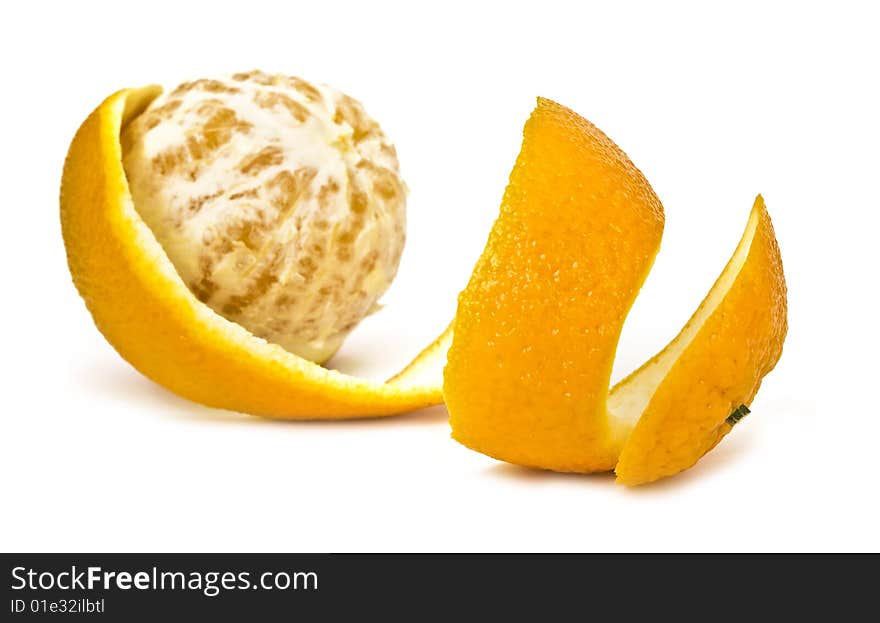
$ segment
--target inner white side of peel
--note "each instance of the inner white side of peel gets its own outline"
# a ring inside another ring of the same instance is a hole
[[[615,436],[622,445],[649,404],[654,394],[677,360],[691,344],[708,318],[714,313],[735,282],[748,256],[753,238],[759,221],[757,210],[753,210],[748,225],[733,255],[719,278],[692,318],[671,343],[655,358],[639,370],[616,386],[609,395],[607,402],[607,409],[611,426]]]

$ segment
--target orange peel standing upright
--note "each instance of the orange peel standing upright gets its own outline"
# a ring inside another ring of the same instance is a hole
[[[478,451],[512,463],[564,472],[616,471],[620,482],[633,486],[688,469],[730,430],[729,415],[754,397],[763,376],[772,369],[780,355],[786,329],[786,291],[778,247],[762,198],[757,198],[744,237],[717,283],[682,332],[659,354],[609,392],[611,369],[623,322],[653,262],[662,234],[664,213],[648,182],[618,147],[592,124],[557,103],[542,98],[525,126],[523,144],[487,245],[460,300],[445,375],[444,392],[455,439]]]
[[[524,128],[523,145],[502,202],[501,212],[466,289],[460,295],[452,348],[448,355],[444,391],[455,438],[468,446],[505,461],[562,471],[584,472],[614,469],[623,437],[604,412],[617,342],[626,316],[649,271],[660,245],[664,223],[663,208],[646,180],[618,147],[589,122],[550,100],[542,99]]]

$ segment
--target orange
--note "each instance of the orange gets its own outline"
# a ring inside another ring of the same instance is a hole
[[[187,398],[206,405],[278,418],[336,418],[386,415],[441,403],[439,368],[443,362],[442,336],[390,383],[373,383],[326,369],[254,336],[242,327],[219,316],[195,297],[178,275],[162,247],[134,208],[121,160],[120,131],[160,93],[159,87],[123,90],[110,96],[87,118],[73,139],[64,168],[60,200],[62,229],[72,278],[101,332],[125,359],[150,379]],[[433,367],[437,372],[425,375]]]
[[[593,125],[558,103],[542,98],[524,128],[523,143],[488,242],[460,299],[455,321],[403,371],[385,383],[375,383],[327,370],[263,339],[215,313],[189,290],[153,233],[135,209],[122,163],[121,132],[161,92],[158,87],[122,90],[106,99],[85,121],[71,144],[62,179],[61,221],[71,274],[99,329],[122,356],[145,375],[178,394],[207,405],[278,418],[337,418],[388,415],[447,401],[454,438],[477,451],[520,465],[569,472],[616,471],[618,481],[629,486],[649,482],[687,469],[721,440],[747,411],[763,379],[779,360],[787,327],[786,288],[778,245],[763,199],[757,197],[741,241],[714,286],[681,332],[657,355],[609,391],[610,376],[622,325],[658,253],[664,222],[662,205],[646,180],[618,146]]]

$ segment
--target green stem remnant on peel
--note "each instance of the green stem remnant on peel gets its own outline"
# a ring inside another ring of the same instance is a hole
[[[750,413],[750,409],[746,405],[742,404],[734,410],[726,419],[726,422],[731,426],[735,425],[748,414]]]

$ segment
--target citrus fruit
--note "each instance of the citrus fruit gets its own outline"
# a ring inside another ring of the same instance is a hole
[[[442,402],[439,371],[445,352],[443,335],[390,383],[373,383],[324,368],[271,343],[215,312],[188,287],[156,236],[135,207],[124,168],[120,136],[161,93],[160,87],[121,90],[107,98],[84,122],[73,139],[64,167],[60,200],[62,228],[71,275],[99,329],[122,356],[146,376],[182,396],[207,405],[278,418],[333,418],[387,415]],[[433,377],[425,371],[434,369]]]
[[[778,247],[762,198],[757,199],[741,242],[718,281],[684,329],[663,351],[609,392],[611,370],[622,325],[659,248],[664,223],[662,207],[651,187],[623,152],[596,127],[560,104],[542,98],[525,126],[523,143],[487,244],[460,299],[445,373],[444,394],[455,439],[471,448],[510,463],[565,472],[617,471],[618,481],[632,486],[686,470],[721,439],[754,396],[761,381],[778,360],[786,330],[786,291]]]
[[[121,131],[123,165],[135,208],[159,241],[181,278],[199,299],[224,317],[302,357],[321,363],[334,354],[350,331],[372,310],[395,276],[404,244],[406,190],[400,175],[395,149],[377,124],[356,100],[330,87],[311,84],[298,78],[253,71],[222,78],[194,80],[158,96]]]

